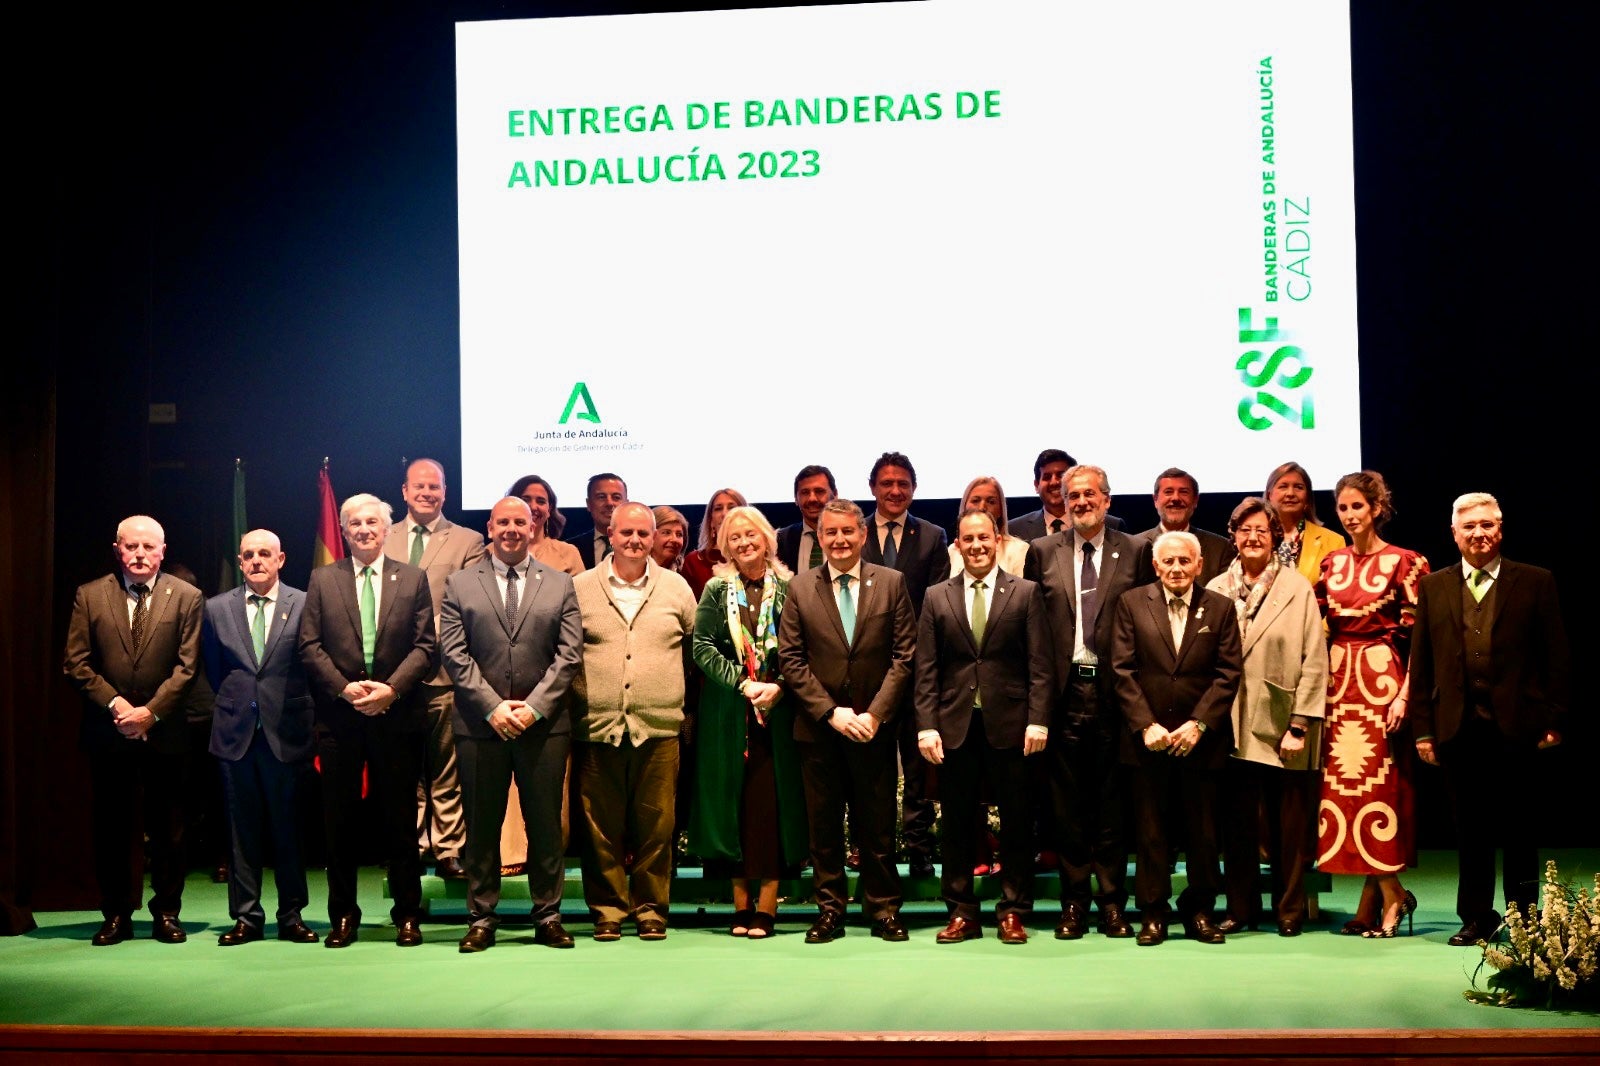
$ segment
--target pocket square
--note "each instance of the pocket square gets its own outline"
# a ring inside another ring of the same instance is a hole
[[[1202,635],[1210,631],[1209,625],[1201,627],[1198,631],[1198,635]]]

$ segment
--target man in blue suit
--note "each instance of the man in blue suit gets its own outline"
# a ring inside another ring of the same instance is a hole
[[[218,937],[219,946],[235,946],[264,938],[264,912],[261,902],[263,844],[271,834],[277,895],[277,939],[300,943],[316,943],[319,937],[301,919],[309,896],[296,825],[297,785],[313,757],[313,707],[297,648],[304,594],[278,581],[285,555],[275,534],[260,528],[241,538],[238,559],[247,584],[207,600],[202,635],[202,656],[208,678],[216,694],[210,752],[220,760],[233,842],[229,881],[229,908],[236,925]]]

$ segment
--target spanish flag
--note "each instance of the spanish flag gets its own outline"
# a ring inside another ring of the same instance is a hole
[[[329,459],[325,457],[319,475],[319,497],[316,539],[312,557],[313,569],[342,559],[347,555],[338,516],[338,507],[329,476]]]

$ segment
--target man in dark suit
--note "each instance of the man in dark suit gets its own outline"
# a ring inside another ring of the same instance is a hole
[[[1188,885],[1177,904],[1188,937],[1211,945],[1225,942],[1225,934],[1210,921],[1220,883],[1216,826],[1217,778],[1233,748],[1230,712],[1242,673],[1242,641],[1232,602],[1222,594],[1202,588],[1196,580],[1201,564],[1199,540],[1188,532],[1165,532],[1154,543],[1154,561],[1159,581],[1125,592],[1116,603],[1110,660],[1117,696],[1128,727],[1123,734],[1123,762],[1132,767],[1137,844],[1135,895],[1142,914],[1140,946],[1160,945],[1166,938],[1170,907],[1173,852],[1167,838],[1168,818],[1183,821]]]
[[[586,569],[593,569],[597,561],[607,556],[611,550],[609,534],[613,514],[617,506],[629,501],[626,483],[615,473],[603,472],[591,476],[587,483],[586,505],[593,523],[592,528],[568,538],[567,542],[575,545]]]
[[[869,484],[877,505],[867,519],[868,538],[861,555],[866,562],[900,571],[915,611],[920,612],[926,589],[947,579],[951,568],[944,529],[908,513],[918,481],[910,459],[899,452],[885,452],[875,461],[869,476]],[[920,757],[909,685],[905,694],[905,704],[895,723],[902,778],[902,831],[911,877],[931,877],[935,869],[932,861],[935,809],[931,798],[933,769]]]
[[[424,765],[418,793],[418,847],[423,859],[433,858],[438,875],[453,878],[464,876],[460,860],[466,834],[452,723],[453,698],[449,678],[443,666],[423,683],[419,697],[425,705],[426,729],[423,751]],[[387,557],[422,568],[426,574],[437,624],[448,575],[473,565],[484,556],[484,539],[478,532],[455,525],[442,515],[447,489],[443,466],[434,459],[422,458],[409,463],[401,492],[407,508],[406,521],[391,528],[383,546]]]
[[[1060,868],[1062,914],[1054,935],[1059,939],[1079,939],[1086,933],[1091,900],[1098,906],[1100,932],[1117,939],[1134,935],[1125,917],[1127,847],[1123,825],[1126,792],[1125,775],[1120,764],[1120,739],[1124,730],[1108,667],[1115,602],[1134,585],[1140,546],[1136,539],[1105,525],[1111,498],[1106,472],[1097,466],[1079,465],[1067,472],[1063,491],[1073,528],[1033,541],[1029,548],[1024,575],[1040,585],[1054,651],[1055,673],[1053,718],[1048,756],[1050,811]]]
[[[528,876],[537,944],[568,949],[575,942],[559,921],[564,873],[561,808],[565,768],[572,741],[566,694],[583,660],[583,625],[571,578],[532,559],[529,552],[533,518],[527,503],[509,496],[493,507],[488,526],[489,556],[450,577],[442,609],[441,654],[456,689],[454,721],[467,817],[466,869],[471,926],[459,945],[462,952],[483,951],[495,943],[501,882],[500,836],[511,781],[515,778],[528,839]]]
[[[357,898],[357,862],[360,839],[359,813],[363,763],[366,767],[380,813],[397,945],[407,947],[421,944],[421,866],[416,845],[416,787],[420,776],[425,715],[420,686],[436,667],[437,640],[427,576],[420,569],[385,557],[382,549],[392,521],[388,503],[363,493],[344,501],[339,518],[351,556],[312,571],[302,615],[300,652],[314,697],[316,749],[320,763],[328,864],[330,930],[323,945],[343,949],[357,938],[361,912]]]
[[[812,464],[801,469],[794,478],[794,500],[801,513],[802,520],[777,531],[777,549],[780,560],[795,574],[823,564],[824,556],[817,534],[817,524],[824,506],[838,495],[834,476],[826,466]]]
[[[1501,557],[1502,512],[1495,498],[1484,492],[1460,496],[1452,507],[1452,532],[1463,562],[1422,578],[1410,657],[1409,700],[1419,758],[1444,768],[1449,781],[1458,837],[1458,913],[1463,927],[1449,939],[1454,946],[1472,945],[1493,935],[1501,920],[1493,905],[1496,847],[1504,848],[1504,897],[1529,918],[1541,892],[1535,827],[1537,784],[1543,775],[1538,751],[1561,744],[1569,697],[1569,652],[1553,574],[1544,569]]]
[[[895,720],[911,685],[917,623],[904,579],[895,571],[863,561],[861,554],[867,535],[860,507],[848,500],[833,500],[824,507],[818,526],[829,562],[795,577],[780,622],[780,656],[784,679],[797,703],[795,738],[800,745],[815,889],[821,913],[806,935],[806,943],[825,943],[843,936],[846,899],[844,812],[848,801],[853,839],[860,851],[862,902],[875,936],[895,942],[909,939],[897,915],[903,899],[893,853],[896,767]]]
[[[319,937],[303,923],[302,912],[308,901],[307,879],[297,830],[299,781],[311,768],[313,708],[297,646],[305,594],[280,582],[279,575],[285,556],[276,534],[260,528],[242,536],[237,557],[246,583],[206,602],[202,647],[206,674],[215,693],[210,749],[221,767],[233,844],[229,869],[229,911],[236,924],[217,939],[225,948],[264,938],[261,878],[267,835],[272,839],[277,897],[277,939],[300,943],[316,943]]]
[[[1028,940],[1024,920],[1032,909],[1032,823],[1024,758],[1046,749],[1052,678],[1047,626],[1037,585],[997,569],[1000,528],[987,510],[972,509],[958,519],[957,545],[965,565],[962,573],[928,591],[919,621],[915,671],[915,713],[919,748],[928,762],[941,767],[942,886],[950,917],[936,942],[955,943],[980,937],[979,904],[972,885],[977,854],[975,813],[981,809],[981,782],[986,778],[1001,817],[1000,846],[1002,896],[996,907],[1001,942],[1018,945]]]
[[[1033,485],[1042,505],[1039,509],[1010,520],[1007,525],[1007,534],[1027,542],[1055,533],[1068,531],[1072,524],[1064,494],[1065,474],[1078,463],[1071,455],[1062,449],[1046,448],[1036,458],[1033,465]],[[1103,522],[1109,529],[1121,530],[1124,524],[1120,518],[1107,514]]]
[[[91,764],[92,851],[104,922],[91,940],[96,947],[117,943],[132,937],[131,915],[141,902],[143,883],[141,834],[134,817],[143,795],[144,834],[149,840],[153,937],[164,943],[182,942],[187,936],[178,920],[184,877],[182,797],[186,743],[183,701],[199,662],[204,598],[196,588],[159,571],[165,550],[164,530],[154,519],[139,514],[119,523],[114,549],[120,571],[77,588],[66,641],[63,670],[84,697],[80,743]]]
[[[1141,534],[1144,550],[1141,559],[1141,573],[1137,583],[1142,584],[1157,581],[1157,575],[1152,556],[1154,542],[1161,533],[1172,531],[1192,532],[1200,544],[1202,555],[1201,570],[1196,582],[1203,588],[1214,578],[1223,572],[1238,553],[1230,538],[1194,527],[1190,524],[1199,501],[1197,481],[1188,472],[1173,466],[1163,471],[1156,480],[1153,492],[1153,500],[1159,519],[1158,525]]]

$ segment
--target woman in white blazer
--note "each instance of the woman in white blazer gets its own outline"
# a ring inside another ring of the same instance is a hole
[[[1307,908],[1305,875],[1311,856],[1312,829],[1319,793],[1328,660],[1322,620],[1311,583],[1278,557],[1284,531],[1275,507],[1260,497],[1248,497],[1233,511],[1228,528],[1239,556],[1207,586],[1233,599],[1243,640],[1244,673],[1231,715],[1236,747],[1225,774],[1222,837],[1226,859],[1225,883],[1228,912],[1220,924],[1226,933],[1254,926],[1260,901],[1259,870],[1263,815],[1270,828],[1267,838],[1279,935],[1299,936]]]

